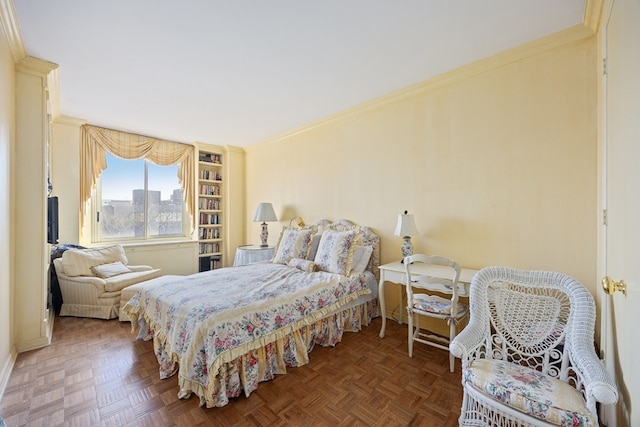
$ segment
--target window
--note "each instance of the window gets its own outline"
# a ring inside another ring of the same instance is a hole
[[[125,240],[139,240],[186,236],[188,232],[188,221],[182,220],[188,217],[177,175],[178,165],[158,166],[146,160],[126,160],[107,153],[107,168],[103,171],[97,184],[93,200],[95,213],[93,231],[94,241]]]

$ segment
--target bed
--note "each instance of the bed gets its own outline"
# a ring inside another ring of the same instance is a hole
[[[237,267],[228,267],[181,277],[171,276],[157,278],[142,286],[122,309],[131,319],[133,328],[139,327],[138,338],[152,341],[162,379],[178,374],[179,398],[187,398],[194,394],[199,397],[201,406],[220,407],[244,393],[247,397],[263,382],[285,373],[288,367],[299,367],[309,362],[309,354],[315,345],[334,346],[340,341],[345,331],[357,332],[380,314],[377,295],[380,238],[368,228],[343,219],[335,222],[323,220],[313,225],[300,228],[284,227],[272,261]]]

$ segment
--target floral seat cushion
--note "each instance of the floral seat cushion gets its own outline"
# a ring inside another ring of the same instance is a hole
[[[446,300],[435,297],[418,294],[414,296],[414,301],[413,308],[421,311],[443,315],[447,315],[451,314],[451,304],[450,300]],[[456,314],[459,315],[467,312],[467,306],[458,302]]]
[[[597,422],[585,405],[581,393],[569,384],[530,368],[499,360],[483,359],[477,359],[463,373],[463,383],[472,385],[476,390],[528,415],[559,426],[597,426]]]

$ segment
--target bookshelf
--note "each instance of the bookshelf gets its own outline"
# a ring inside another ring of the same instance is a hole
[[[223,191],[223,155],[218,152],[200,149],[198,161],[198,244],[199,269],[200,272],[223,267],[223,228],[225,223],[223,213],[224,196]]]

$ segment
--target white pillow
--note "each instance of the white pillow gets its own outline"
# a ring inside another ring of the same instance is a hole
[[[96,276],[104,279],[118,275],[131,272],[133,271],[119,261],[114,262],[100,265],[92,266],[91,269]]]
[[[279,241],[274,257],[271,262],[285,265],[293,258],[306,258],[309,250],[312,236],[315,232],[315,229],[292,229],[284,228]]]
[[[355,273],[359,273],[363,272],[366,268],[368,264],[373,250],[373,246],[356,246],[354,252],[352,264],[351,272]]]
[[[314,261],[318,266],[320,270],[345,275],[350,274],[355,245],[356,235],[355,231],[345,231],[325,230],[322,234]]]

